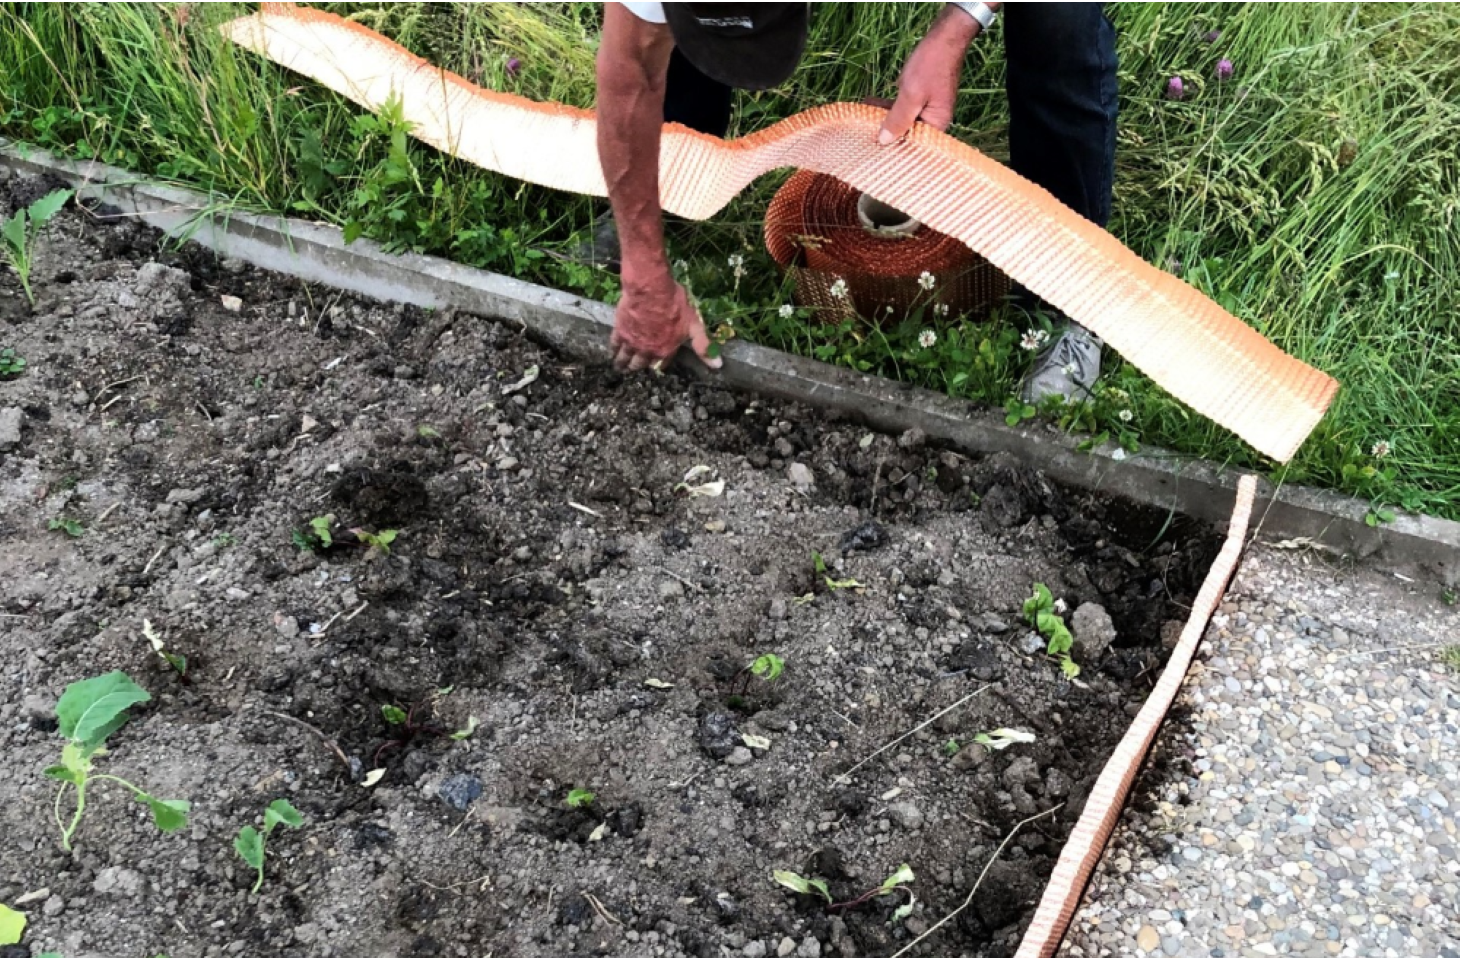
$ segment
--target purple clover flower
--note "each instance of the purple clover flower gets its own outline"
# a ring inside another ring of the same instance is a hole
[[[1221,38],[1222,32],[1219,30],[1214,29],[1204,35],[1204,40],[1209,43],[1214,43]]]
[[[1173,76],[1168,81],[1165,95],[1167,99],[1174,100],[1181,100],[1184,96],[1184,85],[1180,76]]]
[[[1219,81],[1224,81],[1229,79],[1233,76],[1234,69],[1233,62],[1229,59],[1224,58],[1218,61],[1216,68],[1216,76]]]
[[[506,72],[509,77],[515,78],[520,71],[522,64],[519,58],[513,57],[507,61],[505,68]]]

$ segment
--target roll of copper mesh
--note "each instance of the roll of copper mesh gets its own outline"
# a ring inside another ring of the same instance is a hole
[[[814,309],[819,320],[837,321],[859,315],[877,321],[905,318],[921,308],[931,318],[931,304],[943,305],[951,315],[981,316],[1009,289],[1008,277],[960,241],[911,220],[908,231],[870,229],[858,206],[865,194],[832,176],[802,170],[793,175],[773,198],[765,218],[765,243],[774,260],[794,276],[797,303]]]

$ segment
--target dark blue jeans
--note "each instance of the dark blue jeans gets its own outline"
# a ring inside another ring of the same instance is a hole
[[[1068,206],[1102,227],[1108,222],[1111,206],[1117,114],[1117,66],[1114,30],[1099,3],[1053,3],[1011,2],[1000,8],[1001,22],[996,31],[1002,32],[1007,62],[1006,90],[1009,104],[1011,168],[1049,191]],[[670,61],[664,118],[716,136],[724,136],[730,123],[732,89],[704,76],[676,51]]]

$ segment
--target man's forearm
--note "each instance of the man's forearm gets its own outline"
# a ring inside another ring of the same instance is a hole
[[[658,173],[666,73],[673,42],[666,26],[645,23],[618,4],[606,4],[604,33],[597,62],[598,95],[597,114],[597,137],[599,156],[619,234],[624,282],[631,284],[640,279],[640,273],[669,269],[664,247]]]

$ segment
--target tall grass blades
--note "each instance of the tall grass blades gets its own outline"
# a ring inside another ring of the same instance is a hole
[[[1277,479],[1332,485],[1378,502],[1460,518],[1460,240],[1460,8],[1455,5],[1228,4],[1111,4],[1120,44],[1121,110],[1113,232],[1150,261],[1183,275],[1287,350],[1340,378],[1344,388],[1326,420],[1290,466],[1278,471],[1224,432],[1185,411],[1128,366],[1110,369],[1094,409],[1063,418],[1072,427],[1269,471]],[[615,297],[613,278],[549,255],[582,241],[603,205],[506,180],[448,159],[410,140],[397,115],[365,116],[345,101],[220,40],[213,26],[248,9],[244,4],[0,4],[0,133],[197,186],[238,207],[303,213],[398,249],[431,252],[597,297]],[[782,316],[791,294],[759,242],[763,214],[778,177],[768,177],[709,223],[671,227],[673,255],[720,336],[738,335],[1003,407],[1029,358],[1018,346],[1030,317],[990,323],[924,316],[887,328],[865,323],[814,325],[795,309]],[[593,4],[350,3],[322,5],[382,32],[435,63],[491,88],[591,107],[600,6]],[[777,90],[739,96],[734,126],[743,133],[818,103],[893,95],[902,63],[937,10],[934,4],[819,4],[802,69]],[[971,50],[952,132],[998,159],[1007,158],[1002,49],[993,35]],[[1173,78],[1180,78],[1181,99],[1166,95]]]

